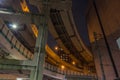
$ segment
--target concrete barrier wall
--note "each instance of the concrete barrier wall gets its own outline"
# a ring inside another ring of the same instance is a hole
[[[96,68],[98,76],[98,79],[101,80],[102,80],[103,77],[101,76],[104,74],[102,74],[100,61],[99,54],[101,55],[101,59],[104,72],[106,80],[114,80],[116,78],[115,75],[115,74],[112,63],[111,62],[108,52],[108,51],[105,44],[104,39],[101,39],[97,41],[98,44],[93,43],[92,45],[94,56]],[[120,75],[120,50],[117,44],[117,41],[116,41],[120,36],[120,30],[117,30],[116,32],[108,36],[107,39],[111,50],[113,59],[116,67],[117,69],[118,74]],[[98,47],[94,46],[97,45],[98,45]]]

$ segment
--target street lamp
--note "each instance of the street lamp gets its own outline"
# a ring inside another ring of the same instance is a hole
[[[65,66],[63,65],[61,65],[61,69],[65,69]]]
[[[76,64],[73,60],[72,64],[75,65]]]
[[[55,46],[55,50],[58,50],[58,46]]]
[[[11,24],[7,24],[9,25],[11,29],[17,29],[18,26],[16,24],[10,23]]]
[[[17,25],[16,24],[12,24],[12,28],[15,29],[17,28]]]

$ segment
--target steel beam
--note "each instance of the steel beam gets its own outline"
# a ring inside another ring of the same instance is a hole
[[[13,65],[7,64],[0,64],[0,69],[8,69],[12,70],[10,69],[15,70],[19,69],[26,70],[33,70],[37,67],[33,66],[21,65],[15,65],[11,64]]]
[[[21,15],[32,16],[30,15],[39,16],[45,16],[43,14],[37,13],[26,12],[13,10],[11,9],[4,8],[0,8],[0,14],[9,15],[7,14],[14,15]]]

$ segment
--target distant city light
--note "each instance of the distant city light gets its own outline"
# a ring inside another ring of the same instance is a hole
[[[58,47],[56,45],[55,50],[58,50]]]
[[[75,62],[73,60],[72,64],[75,65]]]
[[[61,69],[64,69],[66,67],[63,65],[61,65]]]

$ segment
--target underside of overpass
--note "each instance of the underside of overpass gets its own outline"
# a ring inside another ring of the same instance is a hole
[[[120,36],[119,27],[120,17],[119,4],[119,0],[114,1],[112,0],[54,0],[0,0],[0,80],[58,80],[119,80],[120,71],[119,54],[120,41],[119,36]]]

